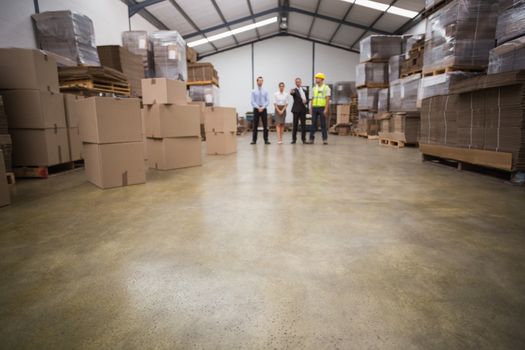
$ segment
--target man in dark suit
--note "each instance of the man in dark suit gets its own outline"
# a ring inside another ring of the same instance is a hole
[[[296,87],[289,92],[293,98],[293,104],[292,109],[293,117],[292,144],[296,144],[297,139],[297,135],[299,120],[301,123],[301,138],[303,143],[306,143],[306,119],[308,100],[307,91],[302,87],[302,83],[301,78],[296,78],[295,83]]]

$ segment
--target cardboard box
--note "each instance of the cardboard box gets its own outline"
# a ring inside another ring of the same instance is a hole
[[[151,168],[161,170],[166,170],[198,166],[202,164],[201,155],[201,142],[200,137],[180,137],[176,138],[165,138],[161,139],[157,138],[147,138],[148,146],[148,166]]]
[[[64,100],[65,111],[66,121],[66,125],[69,127],[80,127],[80,113],[77,106],[76,102],[84,98],[83,96],[66,93],[63,94]]]
[[[237,122],[236,109],[227,107],[205,107],[205,128],[206,132],[232,132],[237,131]]]
[[[142,129],[142,140],[144,144],[144,159],[146,160],[148,159],[147,144],[146,130],[145,113],[144,109],[145,108],[141,109],[141,113]]]
[[[350,116],[348,115],[342,115],[338,114],[337,116],[337,120],[336,124],[349,124],[350,122]]]
[[[55,129],[11,129],[10,131],[13,143],[13,166],[52,166],[70,161],[67,131],[67,128],[59,128]]]
[[[225,155],[235,153],[237,152],[237,137],[235,132],[206,132],[207,154],[210,155]]]
[[[56,61],[51,57],[38,50],[13,48],[0,48],[0,89],[37,89],[45,91],[60,92],[59,89],[58,75]]]
[[[83,152],[85,163],[85,170],[88,181],[103,189],[108,188],[145,183],[145,170],[142,141],[125,143],[98,144],[88,143],[83,143]]]
[[[141,87],[141,80],[145,78],[144,69],[141,56],[133,53],[126,48],[116,45],[108,45],[104,46],[97,46],[97,49],[101,65],[115,69],[123,73],[126,77],[130,85],[131,91],[131,95],[134,97],[142,96]]]
[[[70,160],[72,161],[76,161],[82,159],[82,143],[80,133],[80,131],[78,127],[69,127],[68,129],[67,127],[68,133],[69,146],[70,154]]]
[[[199,106],[200,112],[200,124],[205,124],[205,123],[206,103],[201,101],[193,101],[188,103],[191,105],[195,105]]]
[[[7,182],[6,169],[5,169],[3,153],[1,149],[0,152],[0,207],[5,206],[10,204],[10,195],[9,186]]]
[[[130,98],[122,99],[107,97],[91,97],[76,102],[79,110],[81,138],[83,142],[96,143],[101,144],[106,143],[129,142],[142,142],[142,121],[141,116],[140,103],[138,99]]]
[[[146,126],[146,136],[153,138],[181,137],[200,136],[200,110],[199,106],[188,105],[164,104],[155,104],[148,106],[146,105],[143,110]]]
[[[187,103],[187,94],[185,82],[164,78],[152,78],[150,79],[142,79],[142,100],[144,105],[159,104],[178,104],[183,105]]]
[[[35,90],[7,90],[2,92],[5,110],[8,117],[9,128],[18,129],[23,129],[25,128],[32,129],[61,128],[66,127],[66,122],[63,98],[62,94],[47,91]]]

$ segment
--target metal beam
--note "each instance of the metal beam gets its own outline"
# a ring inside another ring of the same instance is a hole
[[[155,16],[148,11],[144,8],[143,8],[136,13],[140,15],[150,23],[157,28],[161,30],[169,30],[169,28]],[[135,0],[120,0],[124,3],[129,7],[134,6],[138,4]]]
[[[220,8],[215,0],[210,0],[215,8],[219,16],[225,25],[227,22]],[[239,43],[235,35],[232,35],[233,38],[236,44],[238,45]],[[231,30],[231,28],[228,24],[227,26],[228,30]]]
[[[387,12],[398,0],[392,0],[386,10],[381,13],[368,27],[352,44],[351,46],[352,48],[365,36],[368,31],[375,31],[374,28],[375,25]]]
[[[289,28],[289,21],[290,23],[289,17],[289,13],[286,8],[289,8],[290,2],[289,4],[289,0],[282,0],[282,4],[280,0],[279,1],[280,5],[281,9],[279,21],[279,31],[282,32],[288,32]],[[280,27],[281,23],[282,23],[284,18],[286,19],[286,28],[284,29]]]
[[[34,10],[36,14],[40,13],[39,1],[38,0],[34,0],[33,2],[34,6]]]
[[[250,0],[247,0],[248,10],[249,8],[250,15],[252,18],[253,23],[255,23],[255,19],[252,5]],[[260,36],[260,34],[258,28],[256,28],[256,34],[258,39],[262,38]]]
[[[296,38],[304,40],[307,40],[314,43],[324,45],[335,48],[355,53],[359,53],[359,51],[352,48],[347,47],[334,44],[333,44],[319,40],[314,39],[291,33],[289,33],[286,35]]]
[[[315,19],[317,18],[318,13],[321,3],[322,0],[318,0],[314,14],[314,15],[311,22],[307,36],[309,38],[310,38],[313,27],[315,23]]]
[[[343,24],[339,23],[331,36],[329,40],[329,43],[331,43],[334,39],[340,29],[342,25]],[[355,3],[351,3],[347,10],[342,18],[343,20],[347,20],[346,19],[350,13]]]
[[[128,16],[131,17],[135,14],[136,14],[140,11],[154,4],[165,1],[167,0],[145,0],[145,1],[138,3],[136,3],[136,2],[128,7]]]

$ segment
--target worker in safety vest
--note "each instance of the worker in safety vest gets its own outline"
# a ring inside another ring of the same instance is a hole
[[[324,83],[326,76],[322,73],[317,73],[315,76],[316,85],[313,89],[313,96],[311,100],[310,113],[312,117],[312,123],[310,133],[310,144],[314,144],[315,135],[318,124],[318,120],[320,121],[322,132],[323,144],[327,144],[328,133],[327,132],[327,120],[331,91],[330,87]]]

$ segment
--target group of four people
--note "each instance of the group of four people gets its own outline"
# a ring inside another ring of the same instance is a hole
[[[327,144],[328,133],[327,132],[327,119],[331,94],[330,87],[324,83],[325,77],[324,73],[316,73],[315,78],[316,84],[313,89],[313,94],[310,102],[308,92],[302,86],[302,82],[301,78],[295,78],[295,88],[291,89],[289,93],[285,92],[285,83],[279,82],[279,89],[274,95],[274,107],[275,111],[274,116],[279,144],[282,144],[282,139],[288,104],[290,96],[293,98],[292,112],[293,116],[292,144],[297,143],[297,135],[299,123],[301,124],[301,139],[303,143],[308,144],[314,143],[318,122],[320,123],[322,132],[323,144]],[[257,87],[251,92],[251,104],[254,111],[252,145],[257,143],[259,121],[262,120],[263,128],[263,135],[265,144],[270,144],[268,137],[268,116],[267,109],[270,102],[267,91],[263,87],[264,80],[260,75],[257,79]],[[310,131],[309,140],[306,139],[306,116],[308,109],[312,118],[312,123]]]

